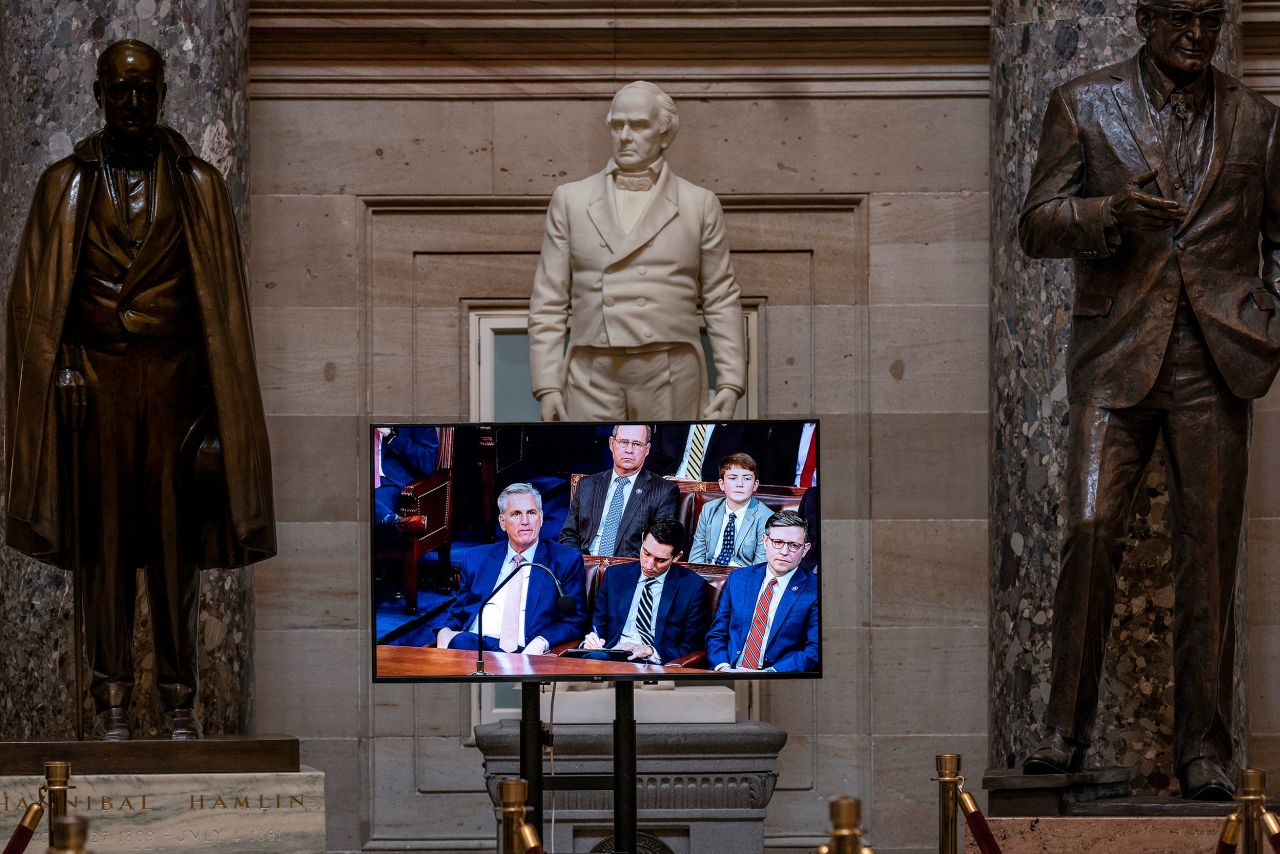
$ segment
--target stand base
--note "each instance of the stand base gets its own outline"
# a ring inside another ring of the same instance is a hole
[[[175,741],[167,739],[139,739],[117,742],[64,740],[0,742],[0,775],[20,775],[43,774],[45,761],[69,761],[73,778],[83,774],[156,774],[297,772],[299,768],[299,744],[296,738],[280,736],[233,737],[216,736],[188,741]]]
[[[1201,817],[1133,818],[1103,817],[990,818],[988,823],[1003,854],[1040,854],[1062,852],[1066,854],[1168,854],[1172,852],[1214,852],[1223,821],[1222,817]],[[978,849],[972,838],[966,838],[965,854],[978,854]]]

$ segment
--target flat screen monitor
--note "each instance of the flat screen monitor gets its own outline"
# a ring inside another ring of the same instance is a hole
[[[811,420],[600,424],[572,423],[372,424],[369,436],[374,681],[504,681],[814,678],[822,676],[819,422]]]

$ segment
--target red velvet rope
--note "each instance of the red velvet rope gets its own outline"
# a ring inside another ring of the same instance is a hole
[[[23,854],[26,850],[34,832],[20,824],[14,831],[8,843],[4,849],[2,854]]]
[[[1235,854],[1238,846],[1237,843],[1233,843],[1220,840],[1219,841],[1216,848],[1216,854]]]
[[[965,819],[969,830],[981,853],[982,854],[1002,854],[1001,850],[994,837],[983,814],[980,809],[975,808],[971,811],[966,811]]]

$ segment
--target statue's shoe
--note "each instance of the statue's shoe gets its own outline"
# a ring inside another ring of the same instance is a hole
[[[1055,730],[1029,755],[1022,765],[1025,774],[1064,774],[1079,771],[1083,762],[1086,747],[1072,742],[1061,733]]]
[[[171,740],[196,740],[202,738],[202,727],[192,708],[177,708],[172,711]]]
[[[100,733],[100,738],[105,741],[119,741],[130,740],[131,736],[128,721],[127,709],[122,706],[113,706],[99,716],[98,724]]]
[[[1191,760],[1178,773],[1182,798],[1200,801],[1232,801],[1235,795],[1235,787],[1221,766],[1212,760],[1202,757]]]

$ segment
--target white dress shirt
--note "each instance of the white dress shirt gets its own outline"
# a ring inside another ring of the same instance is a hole
[[[701,480],[701,465],[697,472],[687,472],[694,439],[694,428],[690,426],[683,453],[676,471],[676,476],[694,480]],[[716,425],[712,424],[705,424],[705,431],[703,466],[706,461],[706,451],[709,447],[711,437]]]
[[[637,624],[639,608],[644,592],[646,584],[650,580],[641,573],[634,592],[629,612],[619,640],[619,645],[628,644],[637,645],[646,643],[638,631]],[[658,607],[660,602],[667,572],[665,572],[653,579],[652,622],[651,628],[656,636]],[[654,663],[660,663],[654,643],[654,655],[647,660]]]
[[[523,599],[519,621],[520,647],[525,646],[525,612],[527,605],[527,596],[532,570],[531,566],[537,546],[536,542],[520,554],[523,560],[520,570],[524,576],[521,582],[513,580],[505,585],[483,608],[485,636],[496,639],[500,637],[505,607],[508,595],[515,595],[517,588],[521,588]],[[495,587],[511,574],[513,569],[512,559],[517,553],[509,543],[502,567],[495,582]],[[474,633],[478,632],[480,614],[466,630]]]
[[[609,513],[617,486],[617,482],[620,477],[615,470],[611,470],[611,475],[609,488],[606,494],[601,516],[596,533],[591,542],[590,553],[594,555],[600,555],[600,542],[605,526],[605,521]],[[639,470],[629,475],[624,475],[629,479],[623,488],[622,516],[625,516],[627,503],[634,488],[636,478],[640,474]],[[621,516],[619,522],[619,533],[621,530]]]

